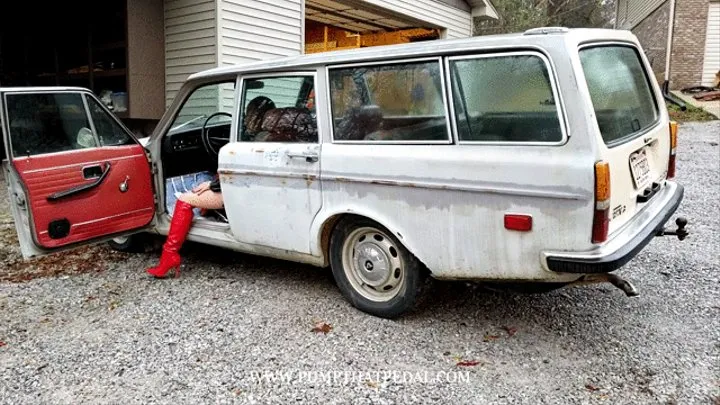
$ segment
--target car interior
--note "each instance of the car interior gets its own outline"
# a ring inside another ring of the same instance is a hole
[[[218,157],[220,149],[230,141],[233,115],[229,113],[233,108],[222,108],[226,111],[219,110],[209,114],[201,114],[193,118],[171,128],[162,140],[161,160],[165,179],[166,211],[171,214],[178,195],[192,190],[194,186],[213,179],[218,169]],[[242,142],[317,142],[318,135],[314,107],[311,102],[313,91],[312,77],[308,77],[301,87],[296,99],[295,106],[282,106],[268,110],[259,118],[262,123],[262,131],[255,133],[246,130],[245,119],[246,111],[241,111],[240,138]],[[196,218],[227,223],[226,211],[222,210],[196,210]],[[246,94],[246,98],[267,97],[256,95],[262,89],[263,81],[246,81],[246,91],[250,88],[254,94]],[[268,94],[271,101],[273,96]]]

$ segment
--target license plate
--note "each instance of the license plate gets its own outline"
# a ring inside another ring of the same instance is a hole
[[[646,188],[651,183],[650,172],[650,168],[647,156],[647,152],[646,148],[644,148],[630,155],[630,165],[633,178],[636,187],[641,190]]]

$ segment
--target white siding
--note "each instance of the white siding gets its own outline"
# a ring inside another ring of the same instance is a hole
[[[366,3],[402,14],[438,27],[446,29],[446,38],[462,38],[472,36],[472,18],[470,13],[433,0],[362,0]]]
[[[668,0],[618,0],[617,13],[616,17],[617,21],[616,26],[621,29],[631,29],[638,25],[647,17]]]
[[[219,18],[220,32],[219,30],[220,58],[219,65],[241,64],[250,62],[300,54],[303,49],[303,21],[304,17],[302,0],[219,0],[220,7]]]
[[[165,52],[166,70],[165,74],[166,90],[166,106],[170,103],[184,81],[189,75],[200,71],[218,66],[217,60],[216,11],[216,0],[164,0],[165,34]]]
[[[219,62],[219,66],[247,63],[251,62],[301,54],[303,50],[304,30],[304,0],[219,0],[220,7],[219,14]],[[225,101],[232,100],[233,94],[233,89],[224,89],[222,97]],[[277,102],[273,94],[266,94]],[[266,93],[270,90],[265,88]]]
[[[708,21],[706,35],[703,70],[702,85],[707,86],[713,86],[715,80],[715,76],[720,70],[720,2],[709,2]]]

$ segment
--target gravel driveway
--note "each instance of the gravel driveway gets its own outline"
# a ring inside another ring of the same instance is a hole
[[[641,296],[630,298],[609,285],[564,289],[539,296],[495,292],[462,283],[435,282],[432,297],[413,313],[396,321],[375,318],[355,310],[341,298],[329,271],[188,244],[182,276],[174,280],[150,280],[143,271],[157,260],[159,252],[129,255],[112,252],[103,245],[27,263],[20,261],[3,182],[0,201],[0,403],[52,403],[358,403],[637,404],[720,404],[720,264],[718,259],[720,215],[720,120],[710,123],[681,125],[677,179],[686,186],[686,197],[678,213],[688,218],[691,236],[682,243],[670,238],[657,238],[620,272],[637,286]],[[319,320],[333,327],[327,334],[310,331]]]

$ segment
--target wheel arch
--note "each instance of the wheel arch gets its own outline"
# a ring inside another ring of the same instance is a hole
[[[413,255],[419,260],[428,271],[431,271],[423,260],[422,255],[418,254],[417,248],[404,237],[408,233],[389,218],[361,210],[350,208],[327,213],[317,220],[313,226],[313,235],[317,236],[312,239],[316,245],[311,247],[312,252],[323,257],[323,262],[327,267],[330,261],[329,256],[330,241],[332,233],[336,226],[342,219],[350,217],[365,218],[377,223],[385,228]]]

